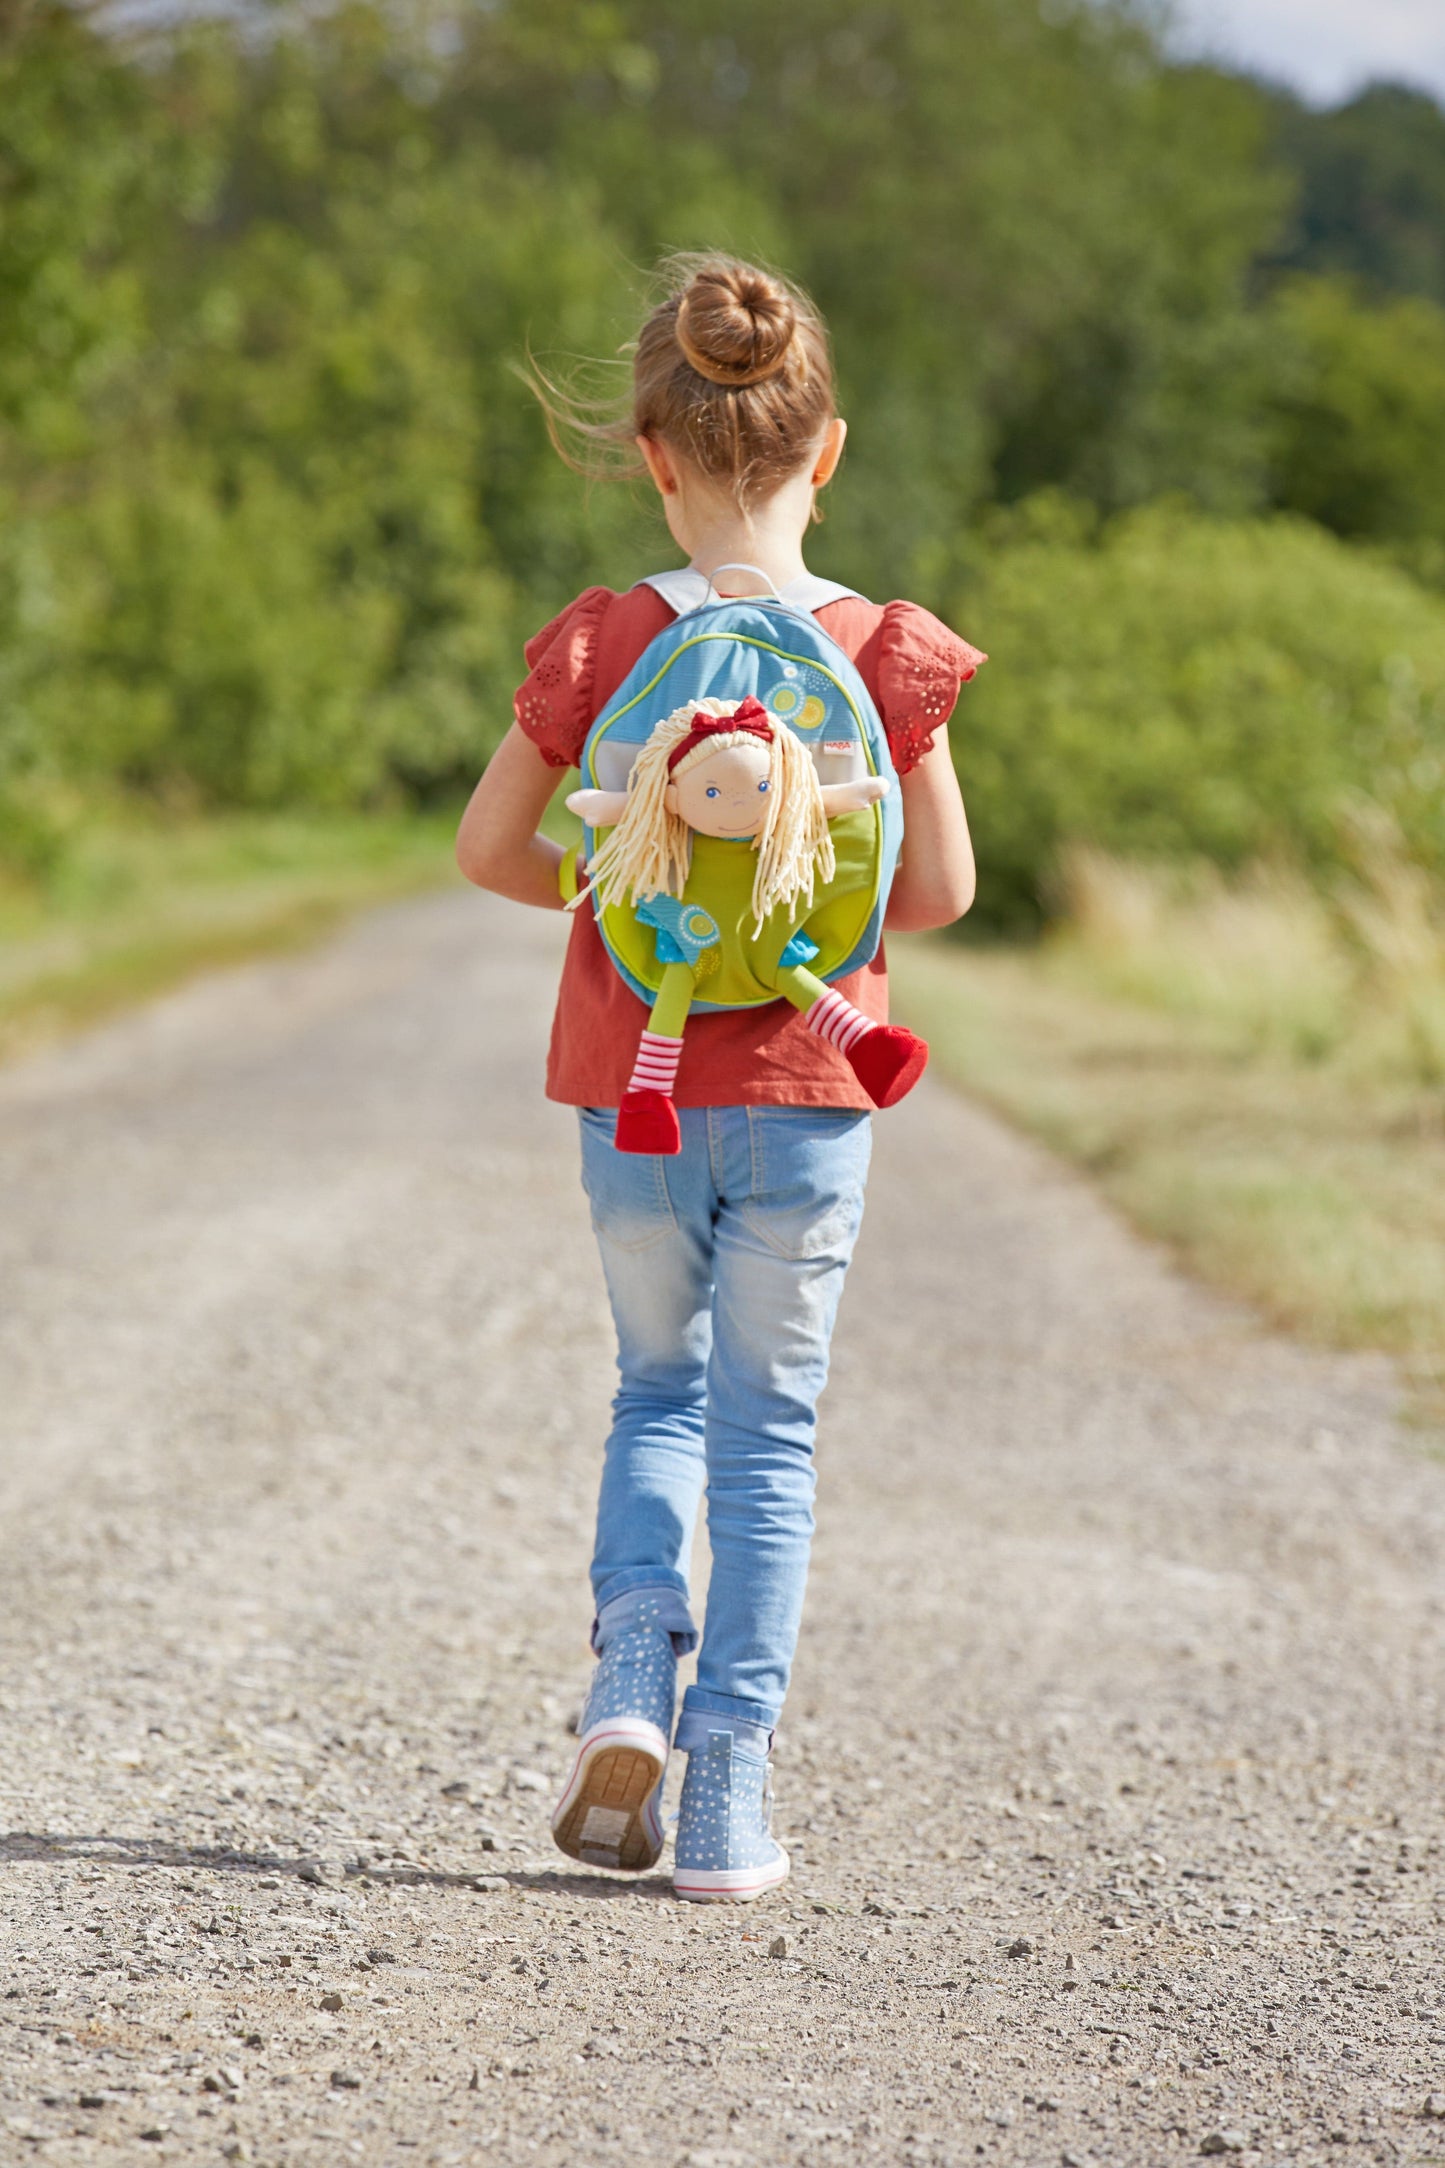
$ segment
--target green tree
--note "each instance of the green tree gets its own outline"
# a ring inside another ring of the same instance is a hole
[[[1279,374],[1271,402],[1272,494],[1280,505],[1305,514],[1343,535],[1372,540],[1445,543],[1445,310],[1419,298],[1394,299],[1371,308],[1343,281],[1301,278],[1287,284],[1271,307],[1278,340]]]
[[[1285,268],[1343,275],[1378,295],[1394,293],[1421,296],[1445,307],[1445,110],[1428,94],[1400,85],[1380,82],[1333,111],[1317,112],[1289,98],[1275,100],[1273,135],[1276,154],[1297,180],[1294,214],[1270,260]]]
[[[667,548],[646,493],[584,488],[556,461],[516,360],[597,356],[619,390],[652,259],[669,246],[726,245],[780,260],[814,287],[835,328],[851,446],[819,562],[868,591],[950,604],[974,574],[979,516],[997,500],[1029,507],[989,540],[964,623],[996,656],[963,712],[995,917],[1036,914],[1052,850],[1071,836],[1229,858],[1279,841],[1324,864],[1339,791],[1401,767],[1390,731],[1432,772],[1438,606],[1313,529],[1240,518],[1264,493],[1361,538],[1422,550],[1438,536],[1440,319],[1422,299],[1380,311],[1340,284],[1306,281],[1256,305],[1286,186],[1262,92],[1209,70],[1170,67],[1132,9],[1088,0],[737,0],[724,22],[677,0],[503,0],[442,22],[365,0],[126,30],[39,0],[0,32],[0,857],[44,870],[77,807],[130,793],[169,803],[368,804],[459,789],[504,728],[524,636],[589,580],[625,584]],[[1351,632],[1328,666],[1309,659],[1309,623]],[[1402,820],[1433,851],[1424,803],[1392,782]],[[1087,508],[1040,529],[1041,487]],[[1390,633],[1371,631],[1347,595],[1353,580]],[[1168,493],[1175,509],[1117,516]]]
[[[25,196],[50,205],[48,170],[66,163],[65,128],[84,113],[94,128],[92,187],[69,173],[38,241],[38,212],[0,228],[0,280],[30,301],[25,335],[13,340],[9,429],[0,416],[0,491],[8,471],[11,515],[0,538],[0,846],[32,866],[46,862],[75,788],[136,790],[205,803],[352,803],[462,787],[506,725],[522,637],[606,554],[624,554],[633,510],[602,500],[590,515],[547,447],[540,415],[510,370],[534,323],[562,324],[588,345],[615,340],[616,261],[583,192],[507,162],[485,143],[452,149],[436,133],[431,92],[378,11],[359,6],[314,24],[277,17],[264,43],[219,24],[134,56],[42,14],[4,56],[31,152]],[[67,332],[68,371],[39,367],[44,301]]]

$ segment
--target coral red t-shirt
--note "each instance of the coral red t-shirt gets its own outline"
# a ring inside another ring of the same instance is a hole
[[[655,635],[675,614],[653,587],[640,585],[620,594],[600,586],[587,590],[525,645],[529,674],[514,698],[517,722],[548,763],[560,770],[577,765],[590,725]],[[679,1106],[772,1105],[867,1109],[873,1104],[839,1051],[806,1027],[800,1014],[782,1000],[748,1011],[703,1013],[690,1018],[673,1098]],[[959,690],[986,658],[924,609],[900,600],[882,606],[849,596],[822,606],[817,621],[853,660],[876,703],[899,775],[917,765],[951,715]],[[615,1108],[627,1088],[648,1011],[611,963],[591,908],[575,910],[553,1025],[547,1071],[547,1096],[566,1104]],[[834,983],[861,1011],[880,1023],[888,1020],[887,962],[881,945],[869,966]]]

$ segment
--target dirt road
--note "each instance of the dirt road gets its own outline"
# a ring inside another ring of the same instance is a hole
[[[777,1758],[778,1825],[797,1862],[787,1890],[754,1909],[681,1907],[661,1874],[632,1885],[573,1869],[549,1848],[545,1818],[587,1672],[585,1564],[611,1350],[567,1113],[543,1103],[538,1076],[560,927],[462,894],[377,914],[315,954],[219,977],[0,1077],[0,2162],[426,2163],[1161,2164],[1219,2152],[1272,2161],[1445,2161],[1444,1465],[1402,1429],[1387,1368],[1294,1349],[1178,1280],[1073,1178],[967,1105],[927,1087],[879,1123],[872,1196],[823,1421],[820,1538],[797,1679]]]

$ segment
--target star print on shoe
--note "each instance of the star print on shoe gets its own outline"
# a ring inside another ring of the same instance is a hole
[[[633,1874],[655,1865],[664,1837],[660,1805],[674,1711],[677,1661],[671,1632],[661,1624],[662,1603],[639,1603],[629,1624],[606,1637],[579,1725],[579,1753],[550,1823],[554,1840],[562,1852],[586,1864]]]
[[[791,1867],[787,1853],[771,1835],[771,1782],[769,1761],[740,1754],[730,1732],[710,1732],[706,1749],[690,1752],[677,1825],[674,1888],[678,1897],[701,1902],[748,1902],[784,1881]]]

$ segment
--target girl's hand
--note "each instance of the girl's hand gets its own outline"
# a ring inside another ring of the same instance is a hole
[[[596,788],[584,788],[571,793],[565,802],[568,809],[594,828],[615,826],[628,806],[628,797],[626,791],[607,791]]]
[[[535,831],[557,785],[557,771],[549,766],[515,723],[485,769],[461,821],[456,844],[457,863],[465,877],[480,887],[519,901],[554,910],[563,909],[557,874],[564,855],[563,848]]]
[[[966,815],[946,733],[941,732],[930,750],[900,782],[905,824],[903,848],[890,893],[885,923],[890,930],[901,932],[923,931],[951,924],[966,913],[974,900],[976,878],[974,858]]]
[[[862,809],[877,802],[887,795],[891,786],[888,778],[872,776],[851,781],[822,786],[820,794],[826,818],[830,820],[848,812]]]

